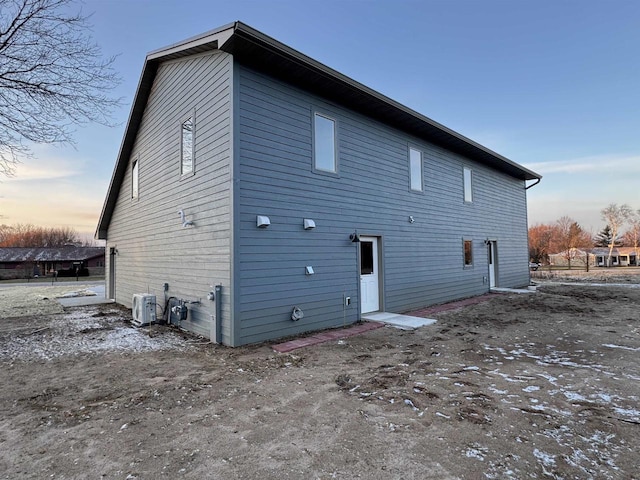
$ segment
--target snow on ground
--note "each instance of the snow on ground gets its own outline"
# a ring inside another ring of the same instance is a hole
[[[92,296],[96,295],[88,285],[68,285],[66,286],[52,286],[36,287],[28,286],[8,287],[0,289],[0,318],[10,318],[33,315],[46,315],[59,313],[63,313],[63,308],[55,298],[65,298],[83,296]]]
[[[16,322],[2,328],[4,335],[0,337],[0,360],[49,360],[62,356],[106,352],[139,352],[172,349],[188,349],[189,345],[171,329],[156,330],[135,328],[130,325],[120,309],[112,307],[108,308],[95,306],[76,309],[63,315],[54,315],[45,323],[29,323],[22,325]]]

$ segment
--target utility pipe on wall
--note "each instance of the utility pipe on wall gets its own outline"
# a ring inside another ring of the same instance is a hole
[[[222,345],[222,285],[216,285],[215,290],[215,342]]]

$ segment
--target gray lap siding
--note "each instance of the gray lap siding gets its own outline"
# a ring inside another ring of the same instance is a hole
[[[163,283],[169,283],[167,295],[202,302],[190,306],[190,313],[183,327],[210,338],[212,331],[212,319],[216,306],[205,298],[213,285],[223,283],[223,341],[231,344],[230,306],[231,256],[231,152],[232,56],[220,52],[160,64],[135,142],[131,158],[139,160],[139,199],[131,199],[131,169],[129,165],[121,187],[108,232],[107,246],[117,248],[116,265],[116,302],[130,307],[133,293],[155,293],[159,305],[164,306]],[[184,118],[195,112],[195,174],[180,176],[180,125]],[[183,228],[177,211],[182,209],[195,226]]]
[[[498,285],[508,287],[528,284],[526,206],[524,182],[511,177],[249,69],[240,66],[237,119],[238,208],[234,221],[239,222],[238,306],[235,319],[240,322],[239,343],[249,343],[312,330],[349,324],[358,320],[358,285],[357,246],[348,239],[353,231],[382,238],[383,306],[387,311],[402,312],[440,302],[480,294],[488,290],[488,260],[485,239],[497,240],[499,265]],[[315,110],[336,119],[338,176],[317,174],[312,169],[312,123]],[[424,192],[409,191],[409,145],[423,152]],[[463,165],[473,170],[473,204],[463,202]],[[463,269],[463,238],[473,239],[473,266]],[[256,228],[256,215],[268,215],[272,223],[267,229]],[[294,305],[302,309],[306,316],[295,323],[289,318]],[[303,230],[303,218],[314,219],[316,229]],[[313,267],[315,275],[304,275],[307,264]],[[344,295],[352,298],[351,306],[344,306]]]

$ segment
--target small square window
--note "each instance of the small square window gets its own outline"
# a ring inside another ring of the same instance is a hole
[[[470,240],[463,240],[464,258],[464,267],[468,267],[473,266],[473,256],[472,241]]]
[[[139,192],[139,167],[137,159],[133,161],[131,168],[131,176],[132,180],[131,189],[131,197],[134,199],[138,198]]]
[[[335,120],[315,112],[314,117],[314,169],[327,172],[337,173],[335,130]]]
[[[410,172],[410,189],[414,191],[423,191],[422,152],[413,148],[409,148]]]
[[[193,117],[190,117],[181,124],[181,175],[193,173],[194,165],[194,124]]]
[[[464,201],[468,203],[473,202],[472,185],[472,171],[470,168],[464,167],[463,171],[464,191]]]

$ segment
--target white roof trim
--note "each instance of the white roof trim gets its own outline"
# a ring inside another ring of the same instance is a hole
[[[151,52],[146,56],[147,60],[154,60],[186,50],[215,42],[219,45],[222,45],[228,41],[234,33],[235,29],[235,22],[219,29],[199,35]]]

